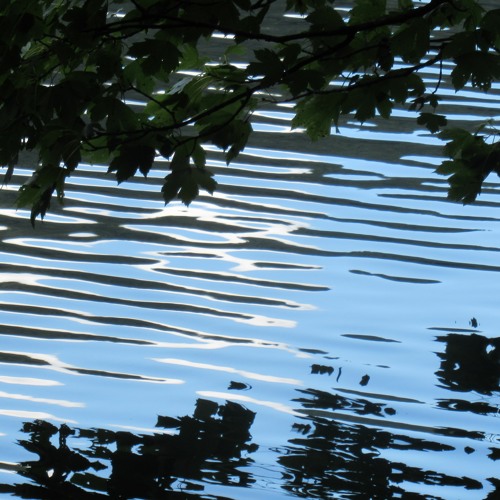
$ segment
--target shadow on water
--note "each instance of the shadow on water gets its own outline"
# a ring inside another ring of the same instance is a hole
[[[21,498],[41,499],[134,498],[229,498],[209,493],[214,486],[262,489],[270,486],[270,480],[259,473],[270,466],[259,463],[262,447],[253,441],[251,430],[256,414],[238,403],[227,401],[222,405],[207,399],[198,399],[192,416],[175,417],[159,415],[156,425],[157,433],[146,434],[100,429],[71,428],[64,424],[59,426],[40,420],[24,423],[22,430],[29,437],[18,442],[28,452],[38,455],[38,459],[20,463],[16,472],[24,478],[16,484],[0,484],[0,493],[8,493]],[[294,403],[300,406],[287,443],[268,451],[275,454],[280,477],[274,479],[274,487],[298,498],[359,498],[368,499],[409,498],[439,499],[442,488],[449,487],[482,492],[485,499],[500,498],[500,480],[488,477],[488,484],[464,475],[434,470],[432,466],[440,463],[439,453],[474,453],[473,449],[458,450],[456,436],[482,441],[486,438],[483,432],[452,428],[426,428],[397,422],[397,413],[390,400],[375,402],[361,391],[352,391],[350,396],[310,389],[299,389]],[[489,339],[478,334],[449,333],[436,339],[447,346],[438,355],[441,360],[436,376],[444,388],[456,392],[490,395],[499,390],[499,354],[500,338]],[[491,405],[470,403],[455,398],[437,401],[440,408],[490,415],[499,410]],[[417,452],[432,454],[425,468],[407,464],[404,457]],[[313,364],[311,372],[322,375],[332,375],[328,368]],[[491,447],[488,458],[494,461],[500,459],[500,449]]]

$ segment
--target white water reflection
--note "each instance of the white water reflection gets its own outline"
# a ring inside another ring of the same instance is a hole
[[[154,360],[162,363],[183,366],[199,370],[220,371],[238,375],[246,379],[282,384],[287,384],[297,386],[301,386],[302,384],[299,380],[295,379],[280,377],[236,369],[232,367],[215,365],[204,363],[196,363],[188,360],[168,358],[159,358]]]
[[[76,402],[36,397],[24,394],[7,393],[7,392],[0,391],[0,398],[4,398],[14,400],[21,400],[43,404],[60,406],[68,408],[81,408],[85,407],[85,404],[80,402]]]

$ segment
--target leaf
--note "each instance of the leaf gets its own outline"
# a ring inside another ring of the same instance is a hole
[[[401,26],[394,35],[391,42],[391,47],[394,54],[400,55],[404,62],[412,64],[419,63],[429,50],[430,38],[430,33],[431,29],[428,21],[424,18],[416,18]]]
[[[318,7],[306,17],[306,21],[311,24],[311,31],[317,32],[323,30],[333,30],[345,25],[345,23],[339,11],[332,7],[323,3],[318,3]]]
[[[237,43],[228,46],[224,53],[225,58],[229,59],[233,55],[238,57],[239,59],[243,58],[246,53],[246,50],[244,46]]]
[[[95,52],[89,62],[95,61],[96,69],[96,73],[100,80],[107,81],[120,74],[122,70],[122,59],[121,46],[118,44],[107,44],[99,50]]]
[[[43,220],[49,207],[53,192],[58,188],[58,197],[62,201],[65,172],[61,167],[50,165],[46,165],[39,168],[32,176],[29,180],[20,187],[16,201],[16,205],[19,207],[31,206],[30,222],[34,228],[36,218],[40,215]]]
[[[175,152],[171,164],[172,173],[165,178],[165,182],[162,188],[162,195],[166,204],[177,197],[187,206],[198,196],[200,187],[212,194],[216,188],[217,184],[213,178],[213,174],[198,163],[194,169],[189,165],[189,155],[194,155],[195,158],[201,155],[202,148],[196,143],[196,147],[189,152],[189,145],[185,144]]]
[[[155,75],[161,70],[169,73],[173,71],[178,67],[180,58],[182,54],[175,45],[173,45],[170,41],[159,38],[154,38],[136,42],[129,48],[129,55],[139,59],[144,75]]]
[[[171,201],[176,198],[179,191],[181,187],[185,173],[183,172],[174,172],[165,177],[165,182],[162,188],[162,195],[166,205]]]
[[[330,135],[332,124],[337,124],[341,111],[341,106],[344,99],[344,94],[325,94],[309,97],[301,100],[295,107],[296,115],[292,120],[292,129],[304,127],[307,133],[312,140],[317,140],[320,138]]]
[[[30,214],[30,221],[33,228],[35,225],[35,221],[38,216],[43,220],[47,212],[50,207],[50,202],[54,191],[56,186],[55,185],[48,188],[44,191],[40,193],[37,197],[36,201],[33,202]]]
[[[392,104],[389,99],[384,86],[379,84],[376,77],[370,76],[363,76],[359,81],[360,87],[346,92],[346,97],[342,104],[342,114],[354,112],[355,118],[362,123],[375,116],[377,111],[384,117],[388,118],[392,110]]]
[[[137,129],[139,125],[139,119],[137,114],[132,109],[119,99],[112,99],[112,102],[104,101],[100,102],[107,106],[106,113],[108,117],[106,123],[106,127],[109,132],[129,132]]]
[[[448,176],[454,173],[457,169],[456,161],[450,160],[445,160],[436,168],[435,172],[441,175],[445,175]]]
[[[380,43],[378,47],[377,60],[380,67],[383,71],[387,72],[391,70],[394,64],[394,55],[391,48],[390,44],[384,41]]]
[[[123,78],[125,82],[129,85],[138,89],[141,93],[149,94],[153,91],[155,83],[154,78],[149,74],[145,72],[141,61],[137,59],[128,63],[123,70]]]
[[[190,44],[185,44],[178,49],[181,51],[181,57],[179,65],[178,70],[190,70],[188,71],[198,70],[202,69],[209,59],[200,55],[197,49],[196,45]]]
[[[261,27],[261,23],[258,16],[247,16],[240,20],[238,24],[240,31],[236,33],[234,39],[236,44],[242,44],[246,41],[252,39],[253,35],[259,35]]]
[[[406,84],[409,91],[409,95],[416,96],[420,96],[424,94],[426,90],[426,86],[422,78],[417,74],[413,73],[406,77]]]
[[[398,0],[398,8],[404,11],[411,9],[414,7],[413,1],[411,0]]]
[[[3,179],[3,186],[5,186],[9,184],[12,178],[15,168],[17,162],[11,162],[7,165],[7,169]]]
[[[159,150],[160,155],[167,159],[171,157],[174,152],[175,147],[174,146],[173,142],[167,137],[162,140],[161,143]]]
[[[439,103],[439,98],[434,94],[432,94],[427,97],[427,101],[432,108],[436,109]]]
[[[386,12],[386,0],[354,0],[354,5],[351,11],[351,16],[348,24],[355,24],[367,22],[379,17],[383,16]]]
[[[432,133],[438,132],[440,128],[447,125],[447,120],[445,116],[432,113],[423,112],[425,113],[421,113],[417,120],[417,124],[423,125]]]
[[[197,140],[196,141],[195,139],[193,148],[191,152],[191,156],[196,167],[201,170],[204,169],[206,162],[206,153],[202,146],[201,146]]]
[[[81,144],[79,139],[75,138],[69,140],[63,144],[63,147],[61,153],[62,159],[66,167],[70,170],[74,170],[78,166],[81,161]]]
[[[376,103],[376,108],[381,117],[385,119],[389,119],[391,115],[393,106],[393,103],[386,97],[388,96],[379,96]]]
[[[474,137],[471,133],[464,129],[458,128],[449,128],[439,133],[438,137],[443,140],[450,140],[444,148],[444,151],[447,156],[453,159],[461,156],[461,152],[464,146],[474,140]]]
[[[465,204],[473,202],[480,192],[483,179],[463,161],[457,159],[444,161],[436,170],[438,174],[449,176],[448,180],[449,184],[448,198],[453,201],[460,202]]]
[[[170,164],[170,169],[174,172],[181,172],[185,171],[189,169],[189,153],[187,153],[185,148],[178,148],[175,152],[172,160]]]
[[[229,120],[225,118],[222,124],[209,122],[207,126],[203,127],[200,131],[200,136],[206,138],[219,148],[225,151],[230,148],[226,155],[226,163],[228,164],[242,151],[246,144],[252,128],[248,120],[234,119],[230,116]],[[224,118],[226,115],[222,113],[221,118]]]
[[[294,72],[285,78],[284,82],[288,87],[292,95],[298,95],[307,90],[320,90],[325,84],[325,79],[324,75],[320,70],[308,69],[298,71]]]
[[[443,57],[447,59],[453,59],[460,56],[464,54],[472,53],[475,51],[476,47],[477,38],[476,33],[464,31],[465,32],[459,32],[452,35],[451,40],[444,45],[443,50]]]
[[[278,56],[273,50],[267,49],[259,49],[254,51],[254,54],[257,60],[250,63],[247,67],[247,74],[254,77],[262,77],[261,85],[268,86],[277,83],[281,78],[284,72],[284,67],[282,62]]]
[[[448,198],[454,201],[461,202],[464,204],[469,204],[475,201],[481,190],[483,178],[472,170],[468,169],[461,169],[449,178],[450,187],[448,193]]]
[[[470,79],[473,86],[486,91],[490,89],[492,81],[500,78],[500,56],[493,54],[480,51],[477,51],[457,56],[455,60],[456,66],[452,71],[451,76],[453,87],[457,90],[462,89]]]
[[[89,106],[88,111],[87,111],[90,118],[94,123],[98,123],[105,119],[113,110],[117,99],[113,97],[97,97]]]
[[[193,175],[197,184],[211,194],[213,194],[217,187],[217,183],[213,177],[213,173],[205,169],[199,170],[201,169],[197,169],[192,171],[192,175]]]
[[[486,143],[484,136],[472,134],[465,130],[457,128],[443,130],[438,136],[444,140],[451,139],[444,148],[445,152],[451,159],[444,162],[436,169],[437,173],[449,176],[448,181],[450,185],[448,196],[452,200],[461,202],[465,204],[473,202],[481,192],[483,182],[490,173],[500,171],[500,149],[497,143]]]
[[[294,43],[295,44],[290,44],[283,46],[279,52],[279,56],[283,61],[284,66],[290,66],[296,62],[298,58],[302,51],[302,48],[300,44]]]
[[[246,81],[246,71],[233,65],[227,64],[220,64],[222,65],[213,66],[206,69],[206,74],[211,76],[215,80],[217,80],[218,87],[222,85],[226,90],[240,89]]]
[[[482,30],[487,33],[487,36],[493,45],[498,49],[500,48],[500,9],[496,9],[486,12],[481,22],[481,26]]]
[[[142,144],[135,145],[129,145],[122,147],[119,151],[118,155],[113,158],[109,167],[108,172],[116,172],[116,176],[118,183],[120,183],[135,175],[137,168],[146,177],[152,166],[155,156],[155,149],[150,146]]]
[[[195,178],[191,170],[184,177],[178,193],[178,196],[183,203],[187,206],[198,196],[199,192],[199,188]]]
[[[245,120],[245,121],[238,120],[233,122],[232,133],[232,144],[229,150],[226,155],[226,163],[227,165],[243,150],[246,145],[250,135],[252,131],[252,127],[249,121]]]
[[[191,77],[186,77],[174,85],[166,97],[168,100],[169,96],[178,98],[175,108],[176,111],[179,107],[184,107],[184,112],[192,110],[194,112],[198,111],[199,104],[204,95],[209,85],[215,82],[214,78],[208,74]]]
[[[396,78],[388,81],[386,86],[388,93],[392,98],[396,102],[403,104],[405,103],[408,97],[409,92],[407,83],[405,78]]]

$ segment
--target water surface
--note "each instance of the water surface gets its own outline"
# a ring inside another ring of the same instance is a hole
[[[397,498],[413,492],[415,498],[474,499],[498,495],[500,335],[498,329],[500,214],[497,178],[489,178],[478,202],[466,207],[446,201],[446,181],[432,172],[441,160],[441,142],[415,126],[414,116],[401,110],[393,121],[343,125],[341,134],[311,145],[299,132],[290,132],[290,108],[278,106],[255,115],[255,138],[231,168],[226,167],[220,153],[212,151],[209,162],[221,185],[215,196],[203,195],[188,208],[175,201],[164,208],[159,191],[169,165],[159,161],[150,178],[117,186],[104,167],[86,165],[68,184],[65,207],[58,207],[32,230],[27,212],[10,208],[17,186],[29,172],[22,170],[12,186],[2,192],[0,263],[0,484],[0,491],[27,498],[96,498],[91,494],[124,498]],[[470,91],[463,102],[450,93],[445,110],[460,123],[479,121],[498,107],[498,88],[487,96]]]

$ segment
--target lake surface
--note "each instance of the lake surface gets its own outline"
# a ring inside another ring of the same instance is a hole
[[[400,110],[395,120],[343,125],[340,135],[312,144],[299,132],[290,132],[290,108],[278,107],[255,114],[253,142],[230,168],[214,150],[209,162],[221,187],[214,196],[204,195],[188,208],[176,202],[164,207],[159,192],[168,164],[159,162],[151,178],[117,186],[104,167],[86,165],[68,184],[65,207],[58,207],[32,230],[27,212],[11,209],[17,183],[2,191],[0,302],[0,492],[23,498],[373,498],[480,499],[499,496],[500,423],[499,358],[500,223],[499,182],[491,176],[477,203],[466,207],[446,201],[446,181],[432,172],[441,161],[442,143],[417,127],[413,114]],[[444,110],[460,124],[478,122],[499,110],[498,87],[489,94],[443,92]],[[30,172],[20,170],[17,185]]]

